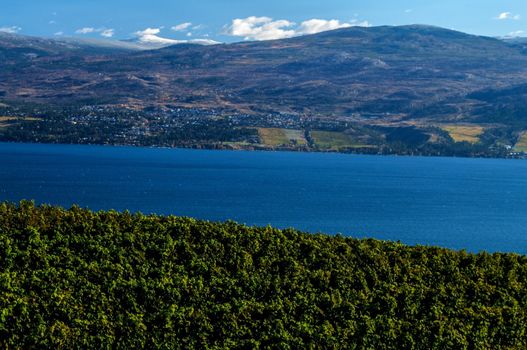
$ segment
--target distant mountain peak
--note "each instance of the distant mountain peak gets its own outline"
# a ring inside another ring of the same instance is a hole
[[[156,40],[145,40],[140,38],[125,40],[122,42],[134,43],[146,49],[158,49],[167,47],[171,46],[184,45],[198,45],[207,46],[220,44],[221,43],[214,40],[208,39],[201,39],[179,40],[168,39]]]
[[[50,53],[60,52],[64,50],[98,50],[106,51],[110,50],[127,51],[131,51],[152,50],[174,45],[183,44],[203,45],[206,46],[220,43],[209,39],[175,40],[168,40],[161,42],[154,42],[142,41],[137,39],[121,40],[94,38],[68,37],[60,37],[48,38],[29,36],[11,33],[0,32],[0,47],[9,48],[29,48],[41,50]]]

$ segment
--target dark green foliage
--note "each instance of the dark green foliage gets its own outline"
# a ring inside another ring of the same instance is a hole
[[[230,222],[219,224],[184,218],[110,212],[93,212],[75,207],[68,210],[23,202],[19,205],[0,204],[0,348],[191,348],[208,349],[241,348],[302,349],[306,348],[387,349],[521,349],[527,348],[527,257],[511,254],[471,254],[436,248],[410,247],[395,243],[306,234],[297,231],[247,227]]]
[[[411,147],[417,147],[422,145],[426,143],[431,137],[422,131],[414,127],[398,127],[390,129],[386,136],[387,141],[391,143],[403,143]]]

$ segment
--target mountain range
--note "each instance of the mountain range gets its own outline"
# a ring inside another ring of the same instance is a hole
[[[129,42],[68,39],[56,40],[5,34],[0,34],[0,98],[4,104],[25,103],[63,105],[103,105],[136,110],[178,108],[193,108],[251,115],[285,114],[324,120],[347,120],[368,125],[434,125],[438,123],[473,123],[486,127],[512,127],[517,137],[527,125],[527,49],[524,41],[477,36],[437,27],[422,25],[355,27],[281,40],[212,45],[182,44],[150,50],[139,43]]]

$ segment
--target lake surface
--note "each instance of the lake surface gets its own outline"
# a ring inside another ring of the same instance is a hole
[[[0,200],[17,201],[25,199],[68,207],[75,204],[95,210],[108,209],[139,211],[146,213],[172,214],[216,221],[231,219],[250,225],[271,225],[282,228],[292,227],[311,232],[339,233],[355,237],[370,237],[412,244],[435,245],[457,249],[517,252],[527,254],[527,161],[515,160],[406,157],[365,156],[313,153],[216,151],[115,147],[0,143]]]

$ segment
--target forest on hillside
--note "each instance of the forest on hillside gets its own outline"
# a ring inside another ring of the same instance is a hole
[[[233,222],[213,223],[189,218],[87,210],[77,207],[67,209],[23,203],[0,203],[0,348],[59,348],[262,349],[344,348],[349,349],[526,349],[527,342],[527,257],[514,254],[475,254],[432,247],[411,247],[396,243],[303,233],[292,229],[280,230],[269,227],[248,227]]]

